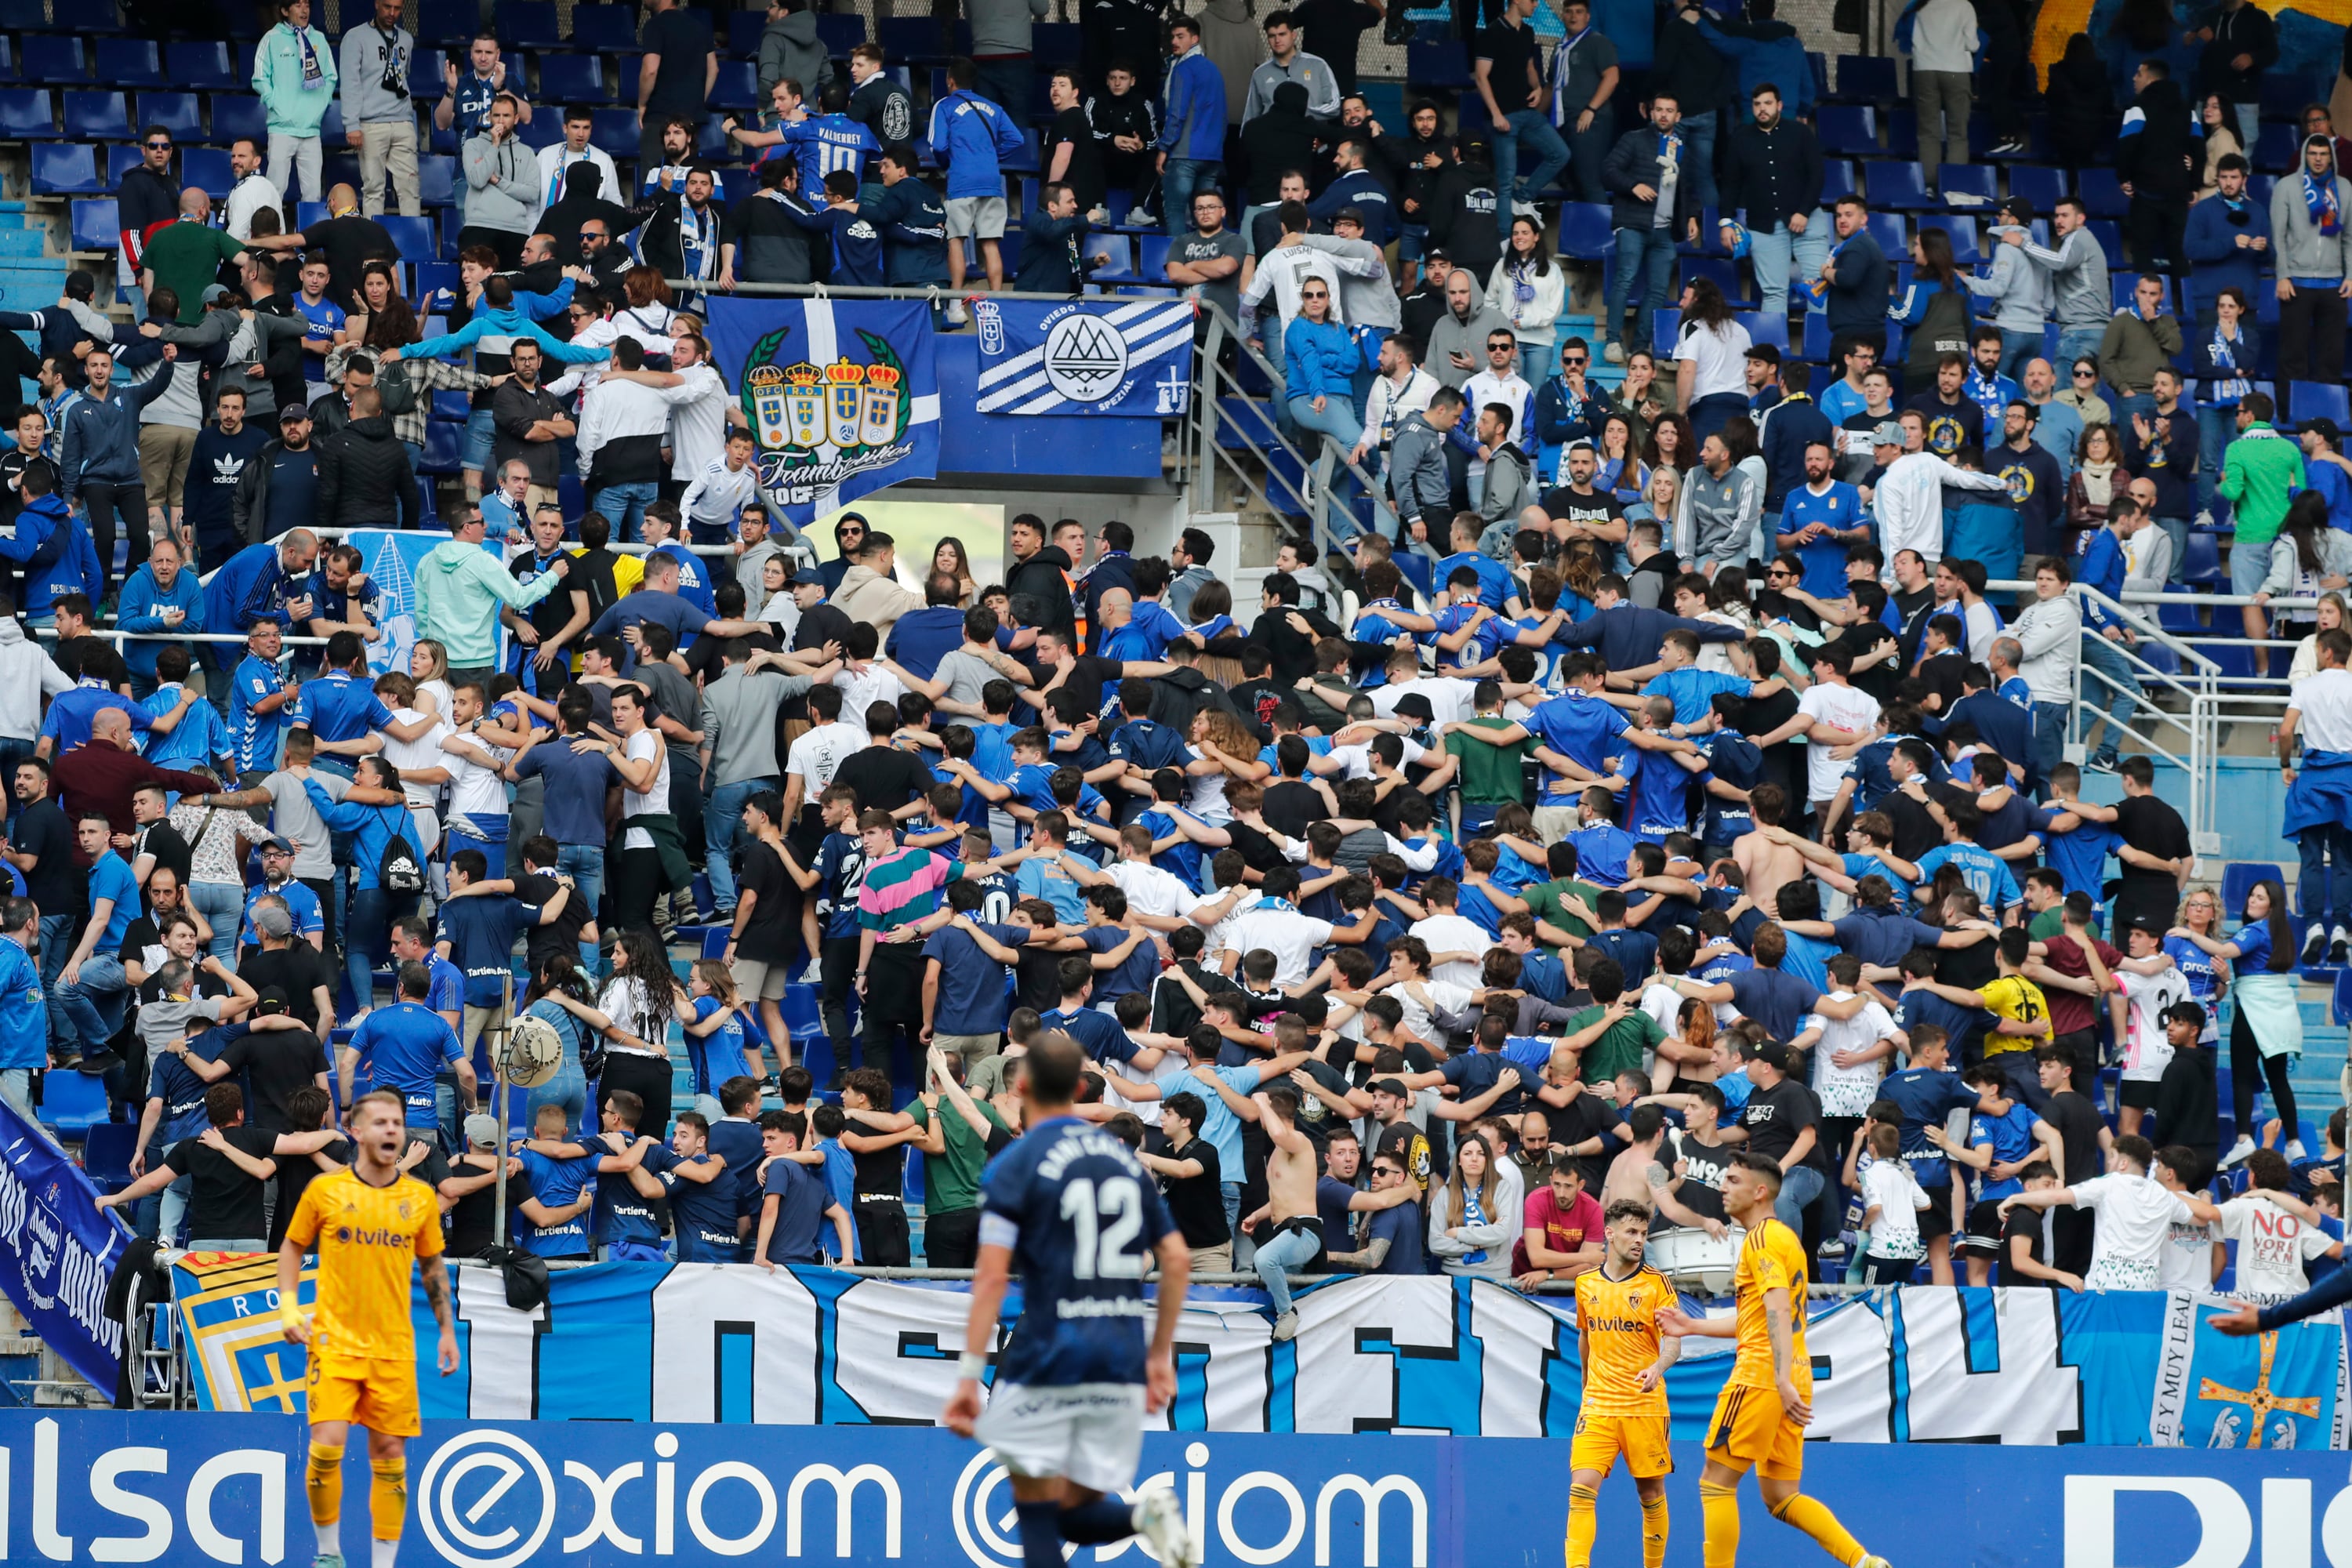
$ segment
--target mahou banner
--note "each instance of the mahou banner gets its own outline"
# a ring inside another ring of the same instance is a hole
[[[905,479],[936,478],[940,445],[940,411],[931,314],[927,304],[883,300],[744,300],[712,297],[709,301],[709,339],[718,370],[737,395],[756,441],[761,485],[775,512],[800,529],[860,497]]]

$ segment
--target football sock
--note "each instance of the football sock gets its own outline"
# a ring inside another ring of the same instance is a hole
[[[1735,1568],[1738,1550],[1741,1523],[1736,1487],[1725,1487],[1704,1481],[1699,1486],[1704,1522],[1703,1562],[1706,1568]]]
[[[406,1468],[404,1456],[388,1460],[372,1460],[373,1482],[371,1491],[372,1534],[378,1542],[396,1542],[401,1538],[407,1501]]]
[[[372,1568],[396,1568],[396,1562],[400,1542],[397,1539],[387,1540],[376,1539],[372,1542]]]
[[[324,1531],[339,1523],[342,1485],[341,1467],[345,1450],[342,1445],[329,1446],[313,1441],[309,1447],[305,1483],[312,1520],[321,1530],[321,1550],[334,1553],[339,1548],[328,1542]]]
[[[1105,1544],[1127,1539],[1135,1534],[1134,1505],[1114,1497],[1106,1496],[1086,1504],[1062,1509],[1058,1516],[1059,1531],[1064,1541],[1083,1545]]]
[[[1597,1531],[1597,1489],[1572,1484],[1569,1489],[1569,1504],[1565,1547],[1566,1568],[1589,1568]]]
[[[1782,1504],[1770,1510],[1775,1518],[1811,1537],[1837,1563],[1849,1568],[1865,1555],[1864,1549],[1824,1504],[1801,1493],[1790,1496]]]
[[[1061,1524],[1061,1505],[1049,1500],[1015,1503],[1024,1568],[1066,1568]]]
[[[1666,1498],[1663,1495],[1643,1499],[1643,1556],[1644,1568],[1663,1568],[1668,1539],[1669,1519]]]

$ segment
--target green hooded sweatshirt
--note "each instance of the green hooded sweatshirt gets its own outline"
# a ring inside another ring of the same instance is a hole
[[[334,50],[323,33],[314,26],[299,31],[283,20],[267,33],[257,46],[251,85],[263,102],[270,132],[307,139],[317,136],[328,108],[336,100],[339,78]]]
[[[441,543],[419,563],[415,573],[416,635],[442,642],[451,668],[482,668],[497,662],[498,608],[501,602],[521,610],[537,604],[566,578],[567,573],[546,572],[526,585],[518,581],[486,546],[454,539]]]

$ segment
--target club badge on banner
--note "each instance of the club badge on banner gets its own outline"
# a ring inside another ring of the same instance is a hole
[[[978,300],[973,306],[980,361],[977,410],[982,414],[1144,416],[1178,416],[1189,410],[1193,365],[1194,305],[1188,300],[1155,296],[1088,299],[1058,304],[1045,301]]]
[[[930,311],[922,302],[812,300],[710,299],[709,336],[716,365],[738,396],[755,438],[761,485],[773,508],[801,529],[857,498],[904,480],[936,478],[940,447],[940,406]]]
[[[47,1135],[0,1100],[0,1287],[39,1339],[95,1386],[110,1395],[117,1386],[124,1348],[122,1327],[105,1313],[105,1300],[113,1272],[132,1238],[120,1220],[97,1206],[98,1193],[80,1170]]]
[[[386,530],[355,530],[341,541],[360,552],[363,572],[379,595],[378,616],[382,637],[367,645],[370,678],[391,671],[407,673],[419,631],[416,620],[415,571],[427,555],[449,540],[444,533]],[[504,567],[502,541],[486,541],[482,548]],[[499,632],[502,658],[507,646],[506,634]]]
[[[436,1339],[421,1292],[415,1294],[422,1409],[427,1417],[846,1426],[933,1423],[954,1386],[970,1299],[961,1285],[866,1279],[829,1270],[625,1263],[554,1272],[546,1302],[529,1313],[508,1307],[500,1274],[474,1267],[453,1270],[462,1365],[446,1379],[431,1364]],[[2244,1341],[2211,1330],[2219,1300],[2188,1294],[1915,1288],[1815,1302],[1806,1329],[1816,1380],[1811,1436],[1830,1442],[2322,1448],[2346,1446],[2343,1333],[2334,1314]],[[1301,1291],[1297,1340],[1277,1343],[1261,1292],[1196,1287],[1177,1333],[1178,1395],[1154,1425],[1171,1431],[1568,1436],[1582,1393],[1572,1304],[1481,1280],[1433,1278],[1339,1280]],[[175,1282],[201,1405],[215,1410],[299,1408],[300,1350],[276,1341],[273,1279],[183,1270]],[[1665,1380],[1675,1437],[1698,1441],[1734,1360],[1729,1341],[1692,1341]]]

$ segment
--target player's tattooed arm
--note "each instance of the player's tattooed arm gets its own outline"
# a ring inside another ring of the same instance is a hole
[[[1765,1291],[1764,1304],[1767,1331],[1770,1345],[1776,1382],[1786,1415],[1801,1426],[1810,1424],[1811,1403],[1793,1380],[1793,1306],[1791,1293],[1788,1289],[1775,1289]]]
[[[447,1376],[457,1369],[459,1360],[445,1259],[438,1255],[420,1261],[420,1275],[428,1302],[439,1329],[437,1366],[441,1375]]]

